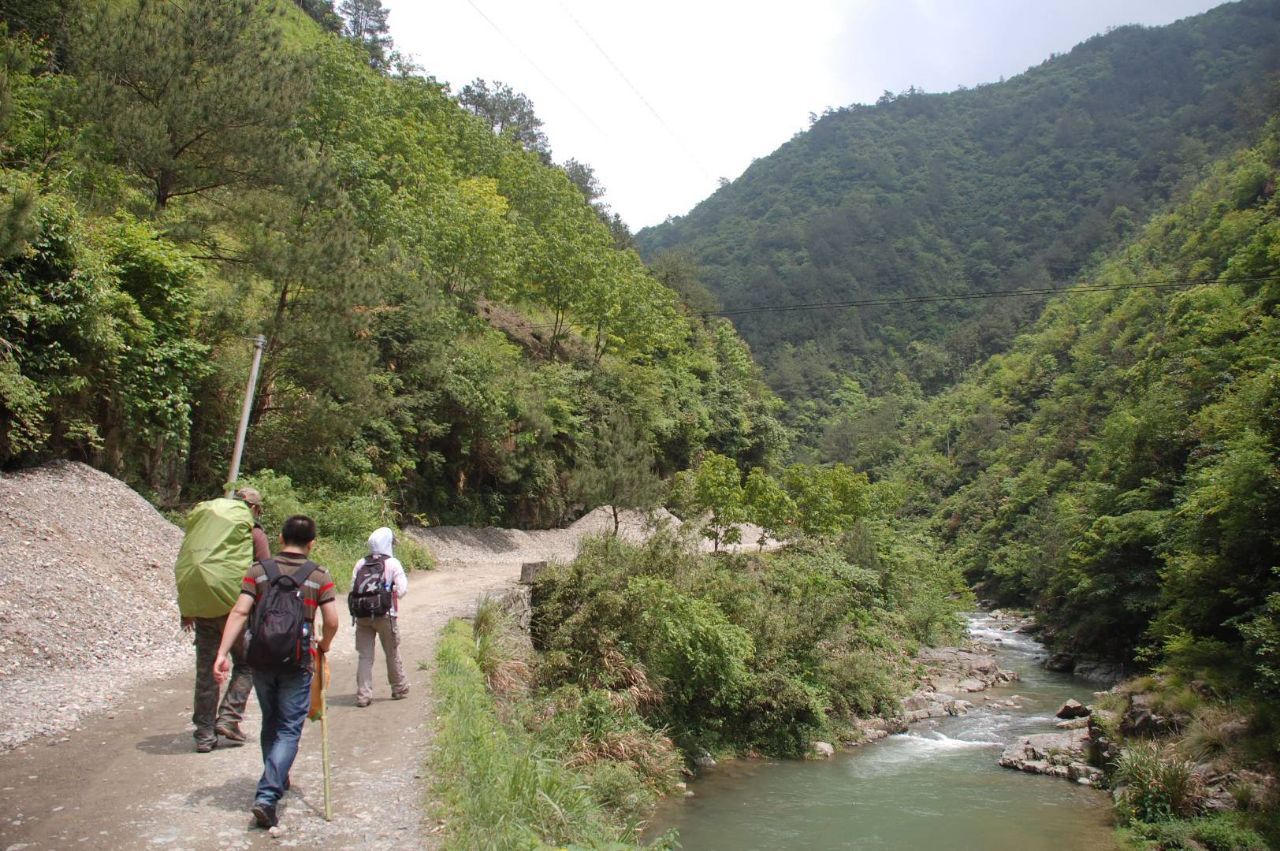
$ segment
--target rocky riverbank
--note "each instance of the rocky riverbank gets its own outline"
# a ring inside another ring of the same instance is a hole
[[[840,743],[851,748],[876,742],[894,734],[904,732],[913,724],[931,719],[968,714],[976,705],[967,698],[997,685],[1005,685],[1018,680],[1018,673],[999,668],[989,646],[974,641],[967,647],[948,647],[926,648],[917,655],[917,662],[924,672],[918,687],[900,702],[900,712],[893,716],[858,720],[851,736]],[[814,742],[813,755],[822,758],[830,757],[835,752],[829,743]]]

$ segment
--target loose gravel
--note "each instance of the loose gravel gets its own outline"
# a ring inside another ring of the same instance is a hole
[[[60,462],[0,477],[0,753],[40,735],[54,735],[74,728],[86,714],[107,708],[129,686],[140,680],[165,676],[191,664],[190,638],[180,631],[172,568],[183,533],[128,486],[84,464]]]

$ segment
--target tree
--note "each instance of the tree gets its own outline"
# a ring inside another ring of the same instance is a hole
[[[620,523],[620,511],[627,509],[649,510],[658,504],[665,490],[664,484],[654,470],[654,457],[646,438],[623,411],[616,410],[598,427],[588,454],[573,474],[572,487],[577,496],[589,506],[609,505],[613,521],[613,535],[617,535]]]
[[[697,315],[712,313],[720,310],[720,304],[712,293],[700,283],[698,264],[692,253],[687,250],[664,251],[656,255],[649,264],[655,277],[666,286],[676,292],[690,313]]]
[[[571,158],[563,164],[562,168],[576,187],[580,190],[588,203],[593,203],[603,196],[604,190],[595,175],[594,171],[590,165]]]
[[[746,510],[740,473],[733,459],[714,452],[707,452],[693,475],[691,493],[693,510],[701,515],[709,515],[704,528],[704,535],[713,541],[713,549],[718,552],[721,545],[737,543],[742,539],[739,524],[746,520]]]
[[[310,17],[325,30],[332,33],[339,34],[343,31],[343,21],[334,9],[333,0],[295,0],[296,4]]]
[[[744,491],[747,520],[760,527],[761,533],[757,541],[761,551],[769,538],[780,540],[787,536],[795,524],[797,511],[795,503],[778,482],[761,468],[753,468],[748,475]]]
[[[866,516],[870,509],[870,487],[865,474],[855,472],[846,465],[836,464],[829,467],[818,467],[797,463],[787,468],[783,482],[786,492],[794,501],[797,511],[797,521],[805,534],[821,538],[837,535],[852,528],[856,522]]]
[[[253,0],[186,0],[182,4],[157,0],[105,4],[89,18],[72,52],[74,69],[84,80],[84,109],[97,122],[117,162],[146,180],[156,211],[162,211],[173,198],[234,186],[274,185],[296,156],[287,134],[309,93],[309,74],[301,57],[283,48],[273,6]]]
[[[479,78],[464,86],[458,96],[459,103],[470,112],[484,120],[495,134],[512,139],[526,150],[537,154],[546,162],[551,155],[546,136],[542,130],[543,123],[536,115],[532,102],[526,95],[516,92],[510,85],[500,82],[493,83],[492,87],[485,80]]]
[[[390,66],[390,52],[392,40],[389,34],[388,12],[379,0],[342,0],[337,10],[345,23],[344,34],[361,45],[368,54],[370,66],[379,71],[387,71]]]

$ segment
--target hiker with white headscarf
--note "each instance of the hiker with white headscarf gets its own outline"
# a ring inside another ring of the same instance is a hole
[[[369,707],[373,697],[373,669],[376,640],[380,641],[385,656],[392,699],[402,699],[408,695],[409,687],[399,651],[399,636],[398,613],[399,601],[407,594],[407,578],[402,564],[393,556],[394,534],[389,527],[379,527],[368,538],[369,554],[356,563],[353,573],[352,589],[348,597],[349,609],[355,624],[355,643],[358,656],[356,702],[357,707]]]

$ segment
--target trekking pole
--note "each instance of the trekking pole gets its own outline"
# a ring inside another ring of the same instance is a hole
[[[324,673],[326,665],[326,655],[322,651],[318,656],[318,669],[320,680],[320,706],[321,710],[320,719],[322,743],[323,788],[324,802],[324,817],[326,821],[331,821],[331,795],[330,756],[327,732],[327,706],[325,694],[325,686]]]

